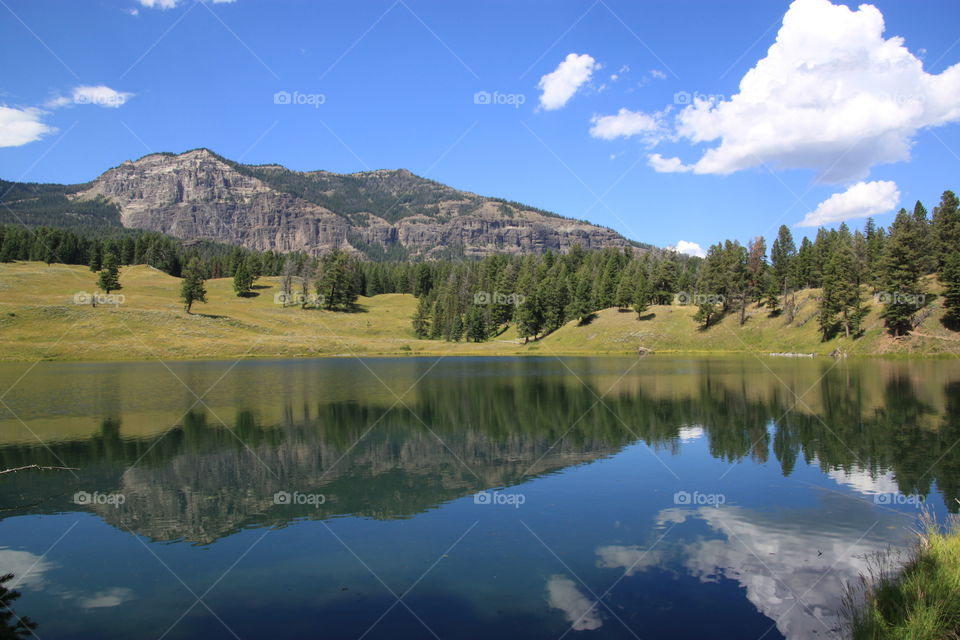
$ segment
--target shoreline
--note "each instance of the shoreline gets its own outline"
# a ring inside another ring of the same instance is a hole
[[[828,354],[803,354],[789,355],[760,352],[715,350],[711,351],[687,350],[664,350],[640,356],[631,351],[618,352],[612,351],[585,352],[581,351],[517,352],[455,352],[440,350],[407,352],[403,351],[325,354],[317,355],[251,354],[224,355],[220,356],[132,358],[0,358],[0,365],[48,362],[53,363],[88,364],[178,362],[223,362],[243,360],[272,361],[287,360],[338,360],[354,358],[365,359],[463,358],[546,358],[557,357],[580,358],[634,358],[641,359],[663,357],[727,358],[752,356],[759,359],[784,360],[838,360]],[[885,353],[881,354],[853,354],[838,359],[843,360],[912,360],[919,361],[946,360],[959,357],[951,353]]]

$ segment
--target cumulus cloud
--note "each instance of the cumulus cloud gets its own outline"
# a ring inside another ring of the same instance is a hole
[[[851,219],[864,218],[892,211],[900,201],[900,193],[895,183],[891,181],[874,181],[872,182],[858,182],[844,192],[833,195],[819,205],[814,211],[807,214],[797,227],[817,227],[840,222]]]
[[[683,548],[684,564],[690,574],[703,582],[718,582],[724,578],[737,581],[746,591],[746,597],[759,611],[775,622],[780,633],[790,640],[824,637],[827,629],[839,628],[843,620],[841,605],[847,586],[866,570],[876,553],[903,544],[903,515],[875,510],[872,503],[826,493],[822,498],[824,504],[814,509],[796,509],[777,515],[728,506],[722,508],[670,509],[658,513],[657,522],[682,522],[688,518],[706,523],[720,538],[701,536]]]
[[[656,69],[652,69],[650,72],[651,76],[656,79],[666,79],[667,75],[663,71]]]
[[[672,249],[682,254],[703,258],[706,258],[706,253],[698,243],[680,240]]]
[[[684,165],[678,157],[665,158],[660,154],[652,154],[648,156],[648,165],[657,172],[662,173],[668,173],[689,172],[695,168],[691,165]]]
[[[593,602],[583,595],[572,580],[564,576],[556,575],[549,578],[547,585],[548,603],[551,608],[559,609],[564,612],[566,620],[571,623],[574,631],[593,630],[600,628],[603,622],[596,609],[597,603]]]
[[[546,110],[555,110],[564,107],[580,88],[589,81],[593,72],[602,67],[590,55],[586,54],[579,55],[571,52],[559,65],[554,71],[541,77],[537,87],[542,91],[540,98],[540,106]]]
[[[594,116],[591,120],[592,126],[590,130],[590,135],[595,138],[610,140],[620,137],[630,137],[636,135],[641,135],[651,143],[657,141],[662,133],[663,126],[662,121],[662,113],[650,115],[639,111],[632,111],[622,107],[616,115]]]
[[[843,182],[864,178],[874,165],[909,160],[911,141],[919,129],[960,121],[960,64],[935,75],[924,72],[921,61],[907,50],[901,37],[883,38],[884,20],[878,8],[864,3],[855,11],[827,0],[795,0],[787,11],[774,45],[741,80],[738,93],[727,100],[696,100],[677,115],[677,134],[695,143],[719,141],[718,145],[707,150],[693,168],[699,174],[726,174],[767,164],[780,169],[799,168],[816,169],[820,181]]]
[[[39,109],[33,108],[19,109],[0,105],[0,147],[17,147],[37,140],[45,135],[56,131],[56,129],[41,122],[42,113]]]

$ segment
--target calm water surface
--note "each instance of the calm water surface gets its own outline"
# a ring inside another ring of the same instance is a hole
[[[921,504],[941,515],[956,508],[960,486],[960,361],[901,362],[650,358],[405,359],[92,364],[0,365],[0,444],[0,466],[66,465],[79,471],[21,472],[0,477],[0,571],[16,574],[17,612],[36,620],[40,638],[545,638],[836,638],[844,582],[862,570],[869,554],[904,544]]]

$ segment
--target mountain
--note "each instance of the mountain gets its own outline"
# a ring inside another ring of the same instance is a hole
[[[586,249],[638,246],[612,230],[512,202],[461,191],[415,175],[405,169],[339,174],[323,171],[298,172],[276,165],[244,165],[224,158],[206,149],[196,149],[179,154],[157,153],[113,167],[86,185],[35,185],[15,183],[0,183],[8,209],[0,221],[93,228],[117,226],[162,232],[186,241],[208,240],[260,250],[321,252],[336,247],[373,259],[401,258],[480,257],[491,253],[526,254],[555,250],[564,251],[578,244]]]

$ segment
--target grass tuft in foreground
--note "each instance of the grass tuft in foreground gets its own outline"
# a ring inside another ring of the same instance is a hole
[[[946,526],[942,526],[929,515],[923,519],[916,544],[906,555],[905,562],[895,562],[904,559],[888,554],[875,558],[866,574],[849,589],[845,603],[850,635],[853,640],[943,640],[960,639],[960,521],[954,515]]]

